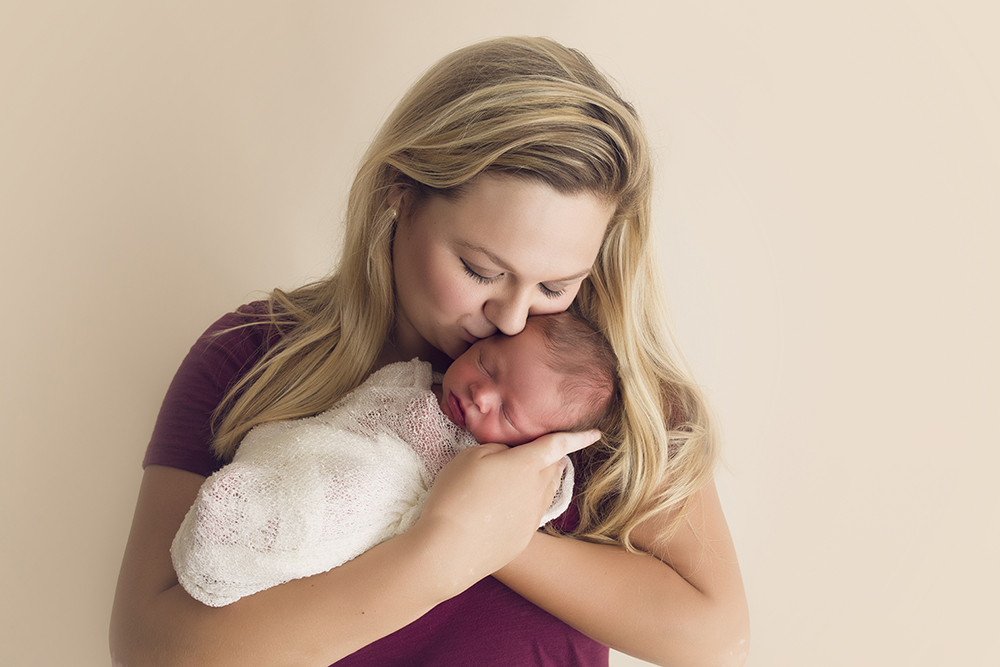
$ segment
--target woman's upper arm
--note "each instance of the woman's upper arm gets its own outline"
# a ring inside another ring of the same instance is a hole
[[[666,514],[655,516],[638,525],[631,535],[635,546],[667,564],[705,597],[715,611],[714,626],[730,637],[740,637],[737,643],[744,651],[748,649],[749,635],[749,617],[743,582],[735,548],[713,479],[690,498],[686,515],[670,538],[664,539],[670,519]]]
[[[181,522],[194,500],[205,477],[179,469],[160,466],[149,466],[144,473],[120,574],[116,603],[128,604],[132,600],[164,591],[177,583],[169,552],[170,545]]]
[[[141,655],[155,664],[154,654],[163,657],[169,647],[155,646],[159,638],[173,641],[169,633],[155,633],[157,618],[155,611],[164,593],[179,585],[170,558],[170,544],[183,518],[193,502],[204,477],[183,470],[159,466],[149,466],[144,473],[128,540],[120,571],[111,618],[110,643],[114,665],[132,663],[129,657]]]

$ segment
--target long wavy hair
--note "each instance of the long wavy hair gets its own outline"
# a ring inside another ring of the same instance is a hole
[[[325,279],[288,292],[274,290],[269,297],[270,315],[263,320],[282,334],[266,355],[231,391],[216,411],[214,451],[223,461],[231,458],[243,436],[257,424],[312,415],[324,410],[367,378],[396,321],[391,253],[395,216],[387,196],[393,188],[409,188],[418,199],[434,196],[458,197],[471,179],[485,172],[541,181],[564,193],[590,192],[617,204],[591,274],[584,282],[570,309],[606,336],[619,360],[620,408],[601,424],[602,441],[578,455],[584,477],[579,502],[581,519],[573,537],[633,548],[629,535],[638,524],[655,513],[670,511],[676,526],[690,497],[709,480],[717,460],[717,437],[705,399],[685,369],[666,322],[650,230],[651,164],[644,131],[633,108],[583,54],[544,38],[499,38],[460,49],[435,64],[405,95],[368,148],[350,191],[342,256],[334,272]]]

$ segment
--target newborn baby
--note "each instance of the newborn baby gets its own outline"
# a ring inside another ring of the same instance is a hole
[[[587,324],[568,313],[530,317],[523,331],[515,336],[498,335],[478,341],[452,363],[437,383],[428,363],[416,360],[386,365],[327,411],[309,418],[263,424],[247,433],[232,461],[206,480],[173,541],[171,555],[180,583],[193,597],[210,606],[221,606],[286,581],[328,571],[414,525],[437,473],[461,450],[479,443],[497,442],[516,447],[550,432],[594,429],[610,409],[617,385],[615,358],[606,341]],[[572,498],[573,469],[570,465],[542,525],[564,512]]]

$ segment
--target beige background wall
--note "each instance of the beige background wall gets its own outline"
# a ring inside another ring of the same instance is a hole
[[[447,0],[412,2],[0,2],[0,275],[6,304],[0,351],[0,665],[107,665],[106,626],[116,574],[140,477],[139,462],[166,384],[190,343],[218,315],[274,286],[290,287],[327,271],[352,168],[382,116],[423,68],[452,48],[499,33],[546,34],[583,49],[618,79],[645,116],[658,159],[657,216],[665,276],[682,345],[723,420],[729,466],[719,483],[741,556],[753,615],[752,667],[996,665],[1000,552],[998,391],[1000,324],[1000,53],[998,4],[989,0],[675,1],[510,0],[502,4]]]

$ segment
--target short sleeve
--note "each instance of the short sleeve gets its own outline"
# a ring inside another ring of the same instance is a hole
[[[212,414],[230,388],[260,360],[274,340],[273,329],[258,317],[267,312],[267,302],[254,302],[225,315],[213,324],[194,344],[181,364],[166,392],[142,466],[161,465],[183,469],[206,477],[223,465],[211,452],[212,432]]]

